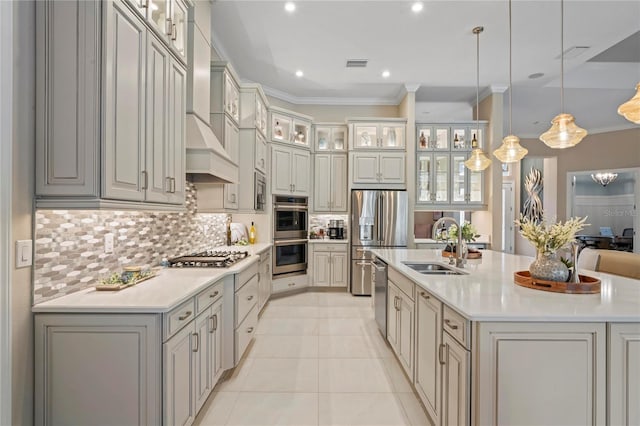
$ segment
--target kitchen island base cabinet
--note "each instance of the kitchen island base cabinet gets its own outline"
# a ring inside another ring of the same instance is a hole
[[[486,323],[477,323],[475,348],[474,352],[477,356],[475,395],[475,424],[585,425],[602,425],[606,423],[606,325],[601,323]]]
[[[470,368],[470,353],[461,345],[452,338],[449,334],[445,332],[442,339],[442,363],[443,367],[442,374],[442,425],[461,426],[470,425],[470,388],[469,384]],[[517,424],[515,423],[505,423],[508,424]]]
[[[608,400],[609,404],[609,425],[640,425],[640,367],[640,324],[634,323],[611,323],[609,327],[609,358],[608,362],[609,380],[608,386],[609,392]]]
[[[162,329],[160,315],[150,315],[40,314],[35,316],[35,425],[156,425],[161,424],[162,402],[162,360],[161,355]]]
[[[442,365],[439,357],[442,340],[442,303],[426,291],[419,289],[416,304],[416,339],[415,388],[426,409],[428,414],[435,425],[440,425],[441,401],[441,394],[440,387],[442,371]]]
[[[393,270],[389,268],[388,295],[387,318],[387,338],[392,348],[396,354],[398,360],[408,377],[414,377],[413,369],[414,329],[414,302],[413,298],[414,284],[402,277]]]

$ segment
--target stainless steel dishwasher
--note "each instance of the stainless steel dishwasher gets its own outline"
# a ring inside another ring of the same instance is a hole
[[[372,286],[375,292],[374,301],[374,307],[375,319],[382,334],[386,340],[387,334],[387,290],[388,286],[387,281],[387,264],[379,258],[374,258],[372,265]]]

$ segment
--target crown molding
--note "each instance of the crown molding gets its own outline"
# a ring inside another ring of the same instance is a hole
[[[266,95],[282,100],[295,105],[391,105],[396,107],[404,97],[405,94],[402,89],[396,99],[378,98],[347,98],[325,97],[300,97],[292,95],[286,92],[263,85],[262,86],[263,90]]]
[[[404,87],[407,93],[408,92],[415,93],[420,88],[421,84],[419,83],[406,83],[405,82]]]

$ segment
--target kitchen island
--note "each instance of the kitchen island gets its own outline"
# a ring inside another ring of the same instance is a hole
[[[100,291],[90,288],[35,305],[32,309],[35,314],[35,424],[108,424],[187,425],[191,423],[225,370],[235,366],[252,340],[258,319],[261,283],[270,283],[269,264],[271,244],[256,244],[252,246],[222,247],[226,250],[249,252],[249,256],[226,268],[168,268],[160,270],[156,277],[119,291]]]
[[[520,287],[513,283],[513,272],[527,269],[533,258],[483,250],[483,259],[469,261],[460,275],[425,275],[410,269],[404,262],[432,262],[447,263],[438,250],[377,249],[372,252],[388,264],[387,338],[435,424],[451,425],[520,424],[566,425],[571,424],[640,424],[640,410],[634,401],[640,400],[640,281],[592,271],[580,271],[603,281],[601,293],[590,295],[559,294]]]

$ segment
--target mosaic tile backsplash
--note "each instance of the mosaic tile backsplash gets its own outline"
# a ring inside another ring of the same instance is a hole
[[[96,285],[100,279],[128,265],[157,266],[162,258],[168,258],[225,244],[225,230],[226,214],[196,214],[196,189],[189,182],[186,194],[186,212],[180,213],[137,211],[57,210],[37,210],[36,215],[34,291],[34,303],[39,303]],[[114,234],[114,253],[104,254],[105,234]]]

